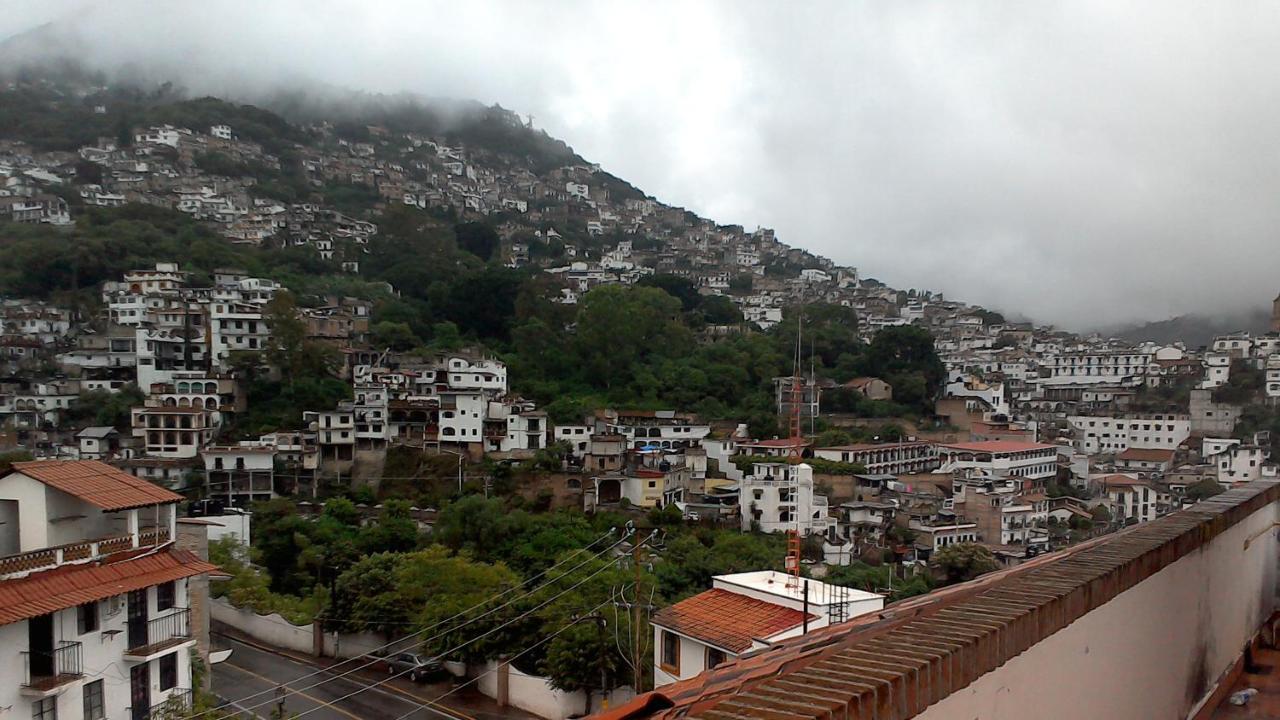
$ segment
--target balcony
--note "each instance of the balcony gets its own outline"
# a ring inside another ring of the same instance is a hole
[[[173,688],[164,699],[148,708],[145,713],[134,714],[132,708],[127,708],[126,715],[133,720],[169,720],[186,716],[190,712],[193,702],[193,693],[191,689],[185,688]]]
[[[24,673],[21,688],[22,695],[41,697],[51,694],[64,685],[79,679],[83,674],[83,655],[81,642],[64,641],[51,651],[21,651]]]
[[[190,621],[190,610],[186,608],[173,608],[162,616],[145,621],[145,626],[139,621],[130,620],[127,633],[129,646],[124,653],[124,660],[134,662],[145,662],[172,648],[192,640]]]
[[[92,560],[113,553],[131,549],[161,545],[169,541],[169,530],[165,528],[149,528],[139,532],[136,546],[131,535],[122,535],[78,542],[0,557],[0,577],[20,573],[26,573],[49,569],[62,565]]]

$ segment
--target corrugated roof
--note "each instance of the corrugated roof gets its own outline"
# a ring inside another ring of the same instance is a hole
[[[165,503],[180,502],[183,497],[171,491],[127,473],[106,463],[94,460],[67,461],[45,460],[13,463],[13,470],[80,499],[104,510],[114,511]]]
[[[216,571],[217,566],[202,560],[192,552],[172,549],[161,553],[140,555],[101,565],[70,565],[13,580],[0,582],[0,625],[8,624],[170,581]]]
[[[714,646],[737,653],[749,650],[755,638],[767,638],[800,625],[806,616],[801,611],[722,589],[711,589],[661,610],[651,619],[653,623]]]

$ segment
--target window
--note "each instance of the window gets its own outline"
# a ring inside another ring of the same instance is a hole
[[[32,716],[33,720],[56,720],[56,697],[48,697],[32,703]]]
[[[160,690],[168,690],[177,686],[177,652],[160,657],[159,660],[159,678]]]
[[[170,581],[156,586],[157,610],[161,611],[173,608],[175,605],[175,581]]]
[[[97,602],[84,603],[77,607],[77,626],[79,635],[94,631],[99,630],[99,623],[98,606]]]
[[[723,663],[727,660],[727,656],[725,652],[717,648],[708,647],[706,655],[706,669],[711,669]]]
[[[104,703],[104,680],[98,680],[83,685],[83,714],[84,720],[101,720],[105,718]]]
[[[661,664],[664,670],[678,674],[679,670],[679,637],[672,632],[663,630]]]

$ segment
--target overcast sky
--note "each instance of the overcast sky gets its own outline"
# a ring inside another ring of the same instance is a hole
[[[725,223],[774,227],[784,242],[823,254],[899,288],[929,288],[990,307],[1076,328],[1195,312],[1220,313],[1267,304],[1280,285],[1280,4],[1245,2],[906,2],[557,2],[262,0],[159,3],[130,0],[0,0],[0,38],[50,20],[61,24],[87,59],[112,66],[125,61],[171,70],[195,90],[217,92],[310,79],[372,92],[410,91],[495,102],[535,118],[535,123],[655,197]]]

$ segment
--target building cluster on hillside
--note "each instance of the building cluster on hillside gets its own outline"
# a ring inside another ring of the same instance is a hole
[[[713,426],[686,412],[603,409],[567,423],[555,423],[536,405],[510,392],[507,369],[499,359],[467,351],[432,356],[368,349],[369,302],[333,296],[317,307],[294,309],[308,338],[334,347],[352,398],[331,407],[304,408],[302,427],[229,443],[226,430],[247,405],[240,356],[272,349],[270,306],[280,284],[233,269],[220,269],[198,282],[177,264],[159,263],[103,284],[101,317],[87,318],[45,303],[8,300],[0,305],[0,343],[10,379],[0,384],[0,417],[9,446],[32,449],[39,457],[100,460],[176,489],[194,489],[238,507],[293,491],[316,493],[324,482],[377,480],[389,449],[401,445],[458,456],[460,469],[465,459],[530,459],[556,444],[564,450],[555,497],[588,508],[678,506],[686,517],[823,538],[826,558],[842,563],[884,551],[914,560],[955,542],[980,541],[1011,561],[1058,546],[1103,517],[1108,528],[1149,520],[1180,507],[1192,487],[1207,480],[1229,485],[1276,475],[1265,438],[1233,438],[1240,407],[1218,397],[1234,371],[1261,374],[1267,397],[1280,396],[1280,337],[1236,335],[1219,338],[1202,351],[1083,338],[950,310],[936,297],[915,302],[933,333],[948,373],[936,408],[945,428],[897,441],[817,448],[806,438],[750,438],[744,426]],[[117,394],[135,386],[141,393],[125,427],[98,426],[71,417],[84,393]],[[838,385],[804,378],[775,380],[779,414],[827,417],[821,397]],[[878,401],[891,400],[894,389],[881,378],[856,378],[838,387]],[[1151,404],[1185,389],[1186,407]]]

